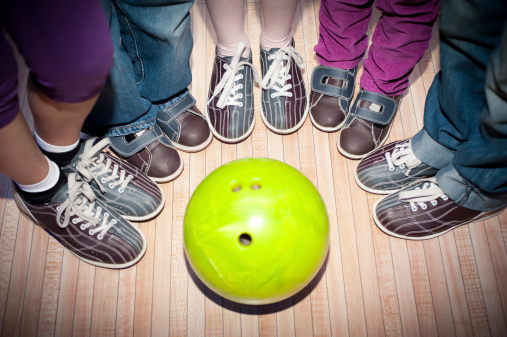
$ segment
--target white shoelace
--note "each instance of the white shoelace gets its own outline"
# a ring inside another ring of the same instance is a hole
[[[223,75],[220,81],[216,87],[211,98],[209,99],[208,104],[217,96],[220,94],[219,99],[216,106],[221,109],[225,108],[226,105],[236,105],[242,108],[243,103],[236,100],[243,98],[243,93],[235,93],[239,90],[243,88],[243,84],[237,82],[244,78],[242,74],[238,74],[238,71],[243,70],[245,66],[251,67],[253,72],[254,81],[259,84],[259,76],[257,71],[250,62],[240,61],[241,56],[245,47],[245,43],[239,43],[238,47],[229,65],[225,64],[223,66],[226,71]]]
[[[426,179],[416,182],[419,184],[424,181],[422,188],[418,187],[413,190],[404,191],[400,192],[399,196],[399,200],[402,201],[409,202],[412,211],[417,211],[417,206],[421,207],[424,211],[427,207],[426,202],[430,202],[434,206],[438,204],[437,198],[440,198],[445,201],[448,200],[448,196],[443,193],[442,189],[438,185],[435,176],[431,178]]]
[[[396,145],[392,153],[386,152],[385,157],[390,171],[394,171],[395,166],[400,167],[400,169],[408,168],[408,170],[404,173],[407,177],[411,170],[412,169],[418,166],[422,163],[414,154],[411,147],[411,141]]]
[[[106,191],[102,185],[109,182],[109,187],[112,188],[119,186],[118,192],[123,193],[126,187],[133,178],[132,174],[127,176],[125,170],[119,170],[118,164],[112,165],[111,159],[105,157],[104,153],[100,153],[111,144],[110,140],[107,138],[100,140],[97,144],[93,145],[97,138],[92,138],[86,141],[83,153],[79,156],[80,160],[77,164],[77,170],[87,182],[94,180],[104,194]]]
[[[73,173],[68,175],[68,189],[67,191],[68,197],[61,205],[57,207],[57,223],[62,229],[67,227],[72,216],[76,215],[78,216],[72,219],[72,223],[80,225],[81,230],[85,230],[91,227],[89,234],[93,236],[96,232],[100,232],[97,238],[102,240],[106,232],[118,222],[114,219],[109,221],[110,214],[106,212],[102,213],[102,208],[95,205],[96,196],[86,181],[80,180],[76,180],[76,174]],[[63,222],[61,218],[64,214]]]
[[[286,91],[292,88],[292,84],[286,84],[287,80],[291,79],[291,75],[289,73],[291,64],[290,59],[294,59],[295,64],[302,69],[304,68],[304,62],[302,57],[295,48],[287,46],[288,47],[283,47],[273,54],[268,56],[268,60],[274,60],[265,75],[262,82],[262,88],[266,90],[274,89],[277,92],[271,93],[271,98],[282,96],[292,97],[292,93]]]

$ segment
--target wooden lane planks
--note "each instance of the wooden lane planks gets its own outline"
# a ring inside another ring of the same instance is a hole
[[[204,336],[206,327],[205,306],[205,287],[203,283],[199,281],[188,263],[187,264],[187,269],[189,273],[188,282],[188,311],[189,315],[188,326],[188,335],[193,336]],[[206,55],[206,7],[202,5],[193,6],[191,13],[192,17],[192,30],[194,38],[194,48],[190,59],[193,78],[205,77],[206,71],[206,59],[200,55]],[[205,178],[206,155],[205,151],[190,154],[190,175],[189,177],[190,197],[197,187],[200,182]],[[196,106],[202,112],[204,112],[207,99],[207,86],[205,81],[196,81],[191,86],[191,92],[197,102]]]
[[[328,288],[325,275],[326,266],[329,261],[327,258],[325,264],[317,276],[312,281],[309,286],[311,301],[312,333],[315,335],[330,335],[330,324],[328,294]],[[309,96],[311,89],[311,75],[314,67],[318,65],[315,59],[313,48],[318,39],[318,31],[316,15],[313,3],[309,2],[301,2],[301,11],[304,39],[304,49],[300,47],[299,51],[304,55],[306,62],[305,73],[306,87]],[[298,132],[299,147],[300,151],[300,170],[318,189],[317,166],[315,156],[313,136],[314,129],[308,116],[304,126]]]

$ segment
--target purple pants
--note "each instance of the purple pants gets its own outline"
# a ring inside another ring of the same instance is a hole
[[[372,43],[369,49],[368,57],[364,62],[364,69],[360,84],[366,90],[388,95],[400,95],[409,85],[408,79],[414,67],[423,55],[428,46],[432,33],[432,27],[436,19],[439,8],[439,0],[377,0],[375,4],[378,10],[382,13],[372,37]],[[320,37],[315,49],[320,64],[345,69],[352,69],[360,63],[368,46],[368,38],[366,34],[371,16],[373,0],[322,0],[320,12]]]
[[[77,103],[90,99],[99,94],[105,84],[113,59],[113,48],[108,25],[100,0],[62,0],[49,2],[37,0],[11,0],[0,2],[0,128],[5,126],[13,120],[19,111],[16,55],[6,38],[4,30],[9,34],[23,56],[30,71],[31,79],[40,91],[51,99],[58,102]]]

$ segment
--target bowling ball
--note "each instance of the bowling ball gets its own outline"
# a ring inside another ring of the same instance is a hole
[[[279,161],[263,158],[249,158],[234,161],[219,167],[201,182],[190,199],[184,218],[184,245],[187,258],[194,272],[206,286],[223,297],[236,302],[255,305],[273,303],[286,299],[303,289],[315,276],[321,267],[328,251],[329,231],[327,214],[323,200],[311,182],[297,170]]]

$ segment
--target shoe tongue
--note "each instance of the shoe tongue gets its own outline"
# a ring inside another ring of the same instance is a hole
[[[245,57],[241,56],[239,62],[247,62],[251,63],[251,56],[247,57]],[[226,60],[229,65],[231,64],[233,56],[223,56],[222,59]]]
[[[68,200],[67,190],[68,192],[68,183],[65,183],[57,192],[51,200],[51,203],[61,202],[62,204],[67,198]]]

